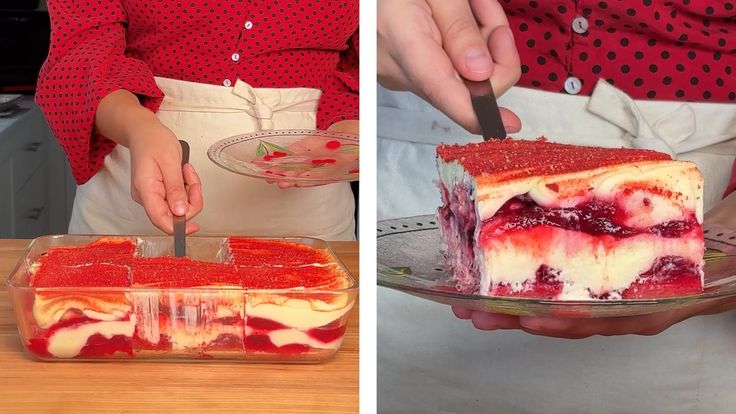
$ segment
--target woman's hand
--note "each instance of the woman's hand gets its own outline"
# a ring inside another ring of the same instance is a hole
[[[633,334],[640,335],[655,335],[660,333],[677,323],[694,316],[719,313],[736,308],[736,300],[730,299],[717,300],[674,310],[645,315],[621,317],[581,319],[575,318],[549,318],[507,315],[491,313],[458,307],[452,308],[454,314],[460,319],[471,320],[476,329],[487,330],[519,329],[535,335],[571,339],[579,339],[597,335],[607,336]]]
[[[480,129],[471,106],[469,93],[458,74],[470,80],[482,81],[490,78],[495,93],[499,96],[516,83],[521,75],[520,60],[505,13],[497,0],[378,0],[378,81],[388,89],[411,91],[424,99],[471,132],[479,133]],[[502,109],[502,118],[507,132],[518,132],[521,123],[515,115],[506,109]]]
[[[110,94],[101,101],[96,116],[96,127],[105,136],[128,148],[130,152],[131,164],[131,198],[143,206],[150,220],[157,227],[170,235],[173,231],[173,216],[187,215],[187,234],[198,230],[197,224],[189,221],[203,209],[203,199],[200,179],[191,164],[187,164],[182,168],[181,163],[182,157],[181,146],[173,132],[163,125],[153,113],[140,105],[137,97],[127,91],[120,90]]]

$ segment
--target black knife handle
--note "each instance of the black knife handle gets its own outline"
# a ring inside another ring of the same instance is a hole
[[[500,112],[490,80],[482,81],[471,81],[464,78],[464,82],[470,93],[472,106],[477,117],[484,140],[492,138],[504,139],[508,136],[504,127]]]
[[[189,144],[185,141],[183,140],[179,140],[179,142],[182,148],[182,162],[181,164],[182,166],[189,162],[190,150]]]

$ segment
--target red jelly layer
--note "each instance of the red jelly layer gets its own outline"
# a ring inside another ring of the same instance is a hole
[[[702,292],[700,269],[699,265],[679,256],[666,256],[658,259],[649,270],[644,272],[626,289],[622,292],[618,292],[623,299],[635,299],[660,298],[697,294]],[[538,299],[556,299],[562,292],[563,284],[559,277],[559,270],[552,269],[543,264],[536,272],[536,277],[534,281],[526,281],[518,291],[513,291],[509,284],[500,284],[492,288],[491,295],[496,296],[533,298]],[[608,292],[600,295],[590,294],[592,299],[609,299],[614,292]]]
[[[491,140],[480,143],[474,143],[463,145],[442,145],[437,148],[437,154],[445,162],[458,161],[472,176],[487,175],[496,175],[496,181],[507,181],[521,178],[561,174],[595,169],[601,167],[646,161],[672,160],[669,155],[649,150],[614,148],[586,147],[553,143],[541,138],[537,140]]]
[[[491,296],[523,297],[546,299],[554,299],[562,293],[563,285],[562,281],[558,278],[559,274],[559,270],[552,269],[545,265],[543,265],[538,268],[533,282],[528,281],[523,284],[521,290],[517,291],[513,291],[510,285],[506,284],[501,284],[496,286],[492,289]]]
[[[624,299],[631,299],[681,296],[700,293],[703,289],[701,282],[701,266],[697,264],[678,256],[667,256],[658,259],[652,267],[644,273],[621,294]]]
[[[94,334],[88,338],[87,342],[81,350],[77,358],[96,358],[113,356],[118,353],[123,353],[130,357],[133,357],[133,342],[130,337],[127,337],[123,335],[116,335],[109,339],[101,334]]]
[[[252,351],[278,353],[281,354],[299,353],[308,351],[311,347],[300,344],[290,344],[280,347],[275,346],[270,340],[268,336],[269,332],[282,329],[294,329],[270,319],[253,317],[247,319],[247,326],[252,329],[251,334],[246,337],[244,343],[246,350]],[[344,336],[347,326],[343,319],[340,318],[324,326],[310,329],[306,331],[307,335],[325,344],[336,340]]]
[[[483,239],[492,238],[504,232],[532,228],[538,226],[551,226],[573,231],[578,231],[594,236],[609,235],[620,239],[642,234],[652,234],[666,238],[678,238],[690,233],[695,229],[701,228],[692,213],[687,220],[680,220],[670,221],[646,228],[637,229],[620,224],[624,222],[628,215],[615,203],[594,199],[571,208],[546,208],[538,205],[528,197],[515,197],[504,204],[494,216],[483,223],[482,231]]]
[[[112,356],[118,353],[122,353],[132,357],[133,355],[133,342],[132,338],[121,335],[115,335],[111,338],[107,338],[103,335],[99,334],[94,334],[88,338],[86,343],[75,358],[95,358]],[[54,357],[48,351],[49,339],[57,332],[62,329],[75,327],[90,323],[102,322],[85,316],[73,317],[69,311],[68,315],[50,328],[41,335],[30,339],[28,347],[31,352],[41,357]],[[128,320],[127,318],[120,321]]]
[[[309,345],[299,344],[289,344],[279,347],[273,344],[267,335],[254,334],[245,338],[244,345],[246,352],[260,352],[284,355],[296,355],[306,353],[312,349]]]

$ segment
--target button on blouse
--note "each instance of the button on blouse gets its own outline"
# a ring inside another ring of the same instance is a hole
[[[358,0],[318,0],[301,2],[265,0],[164,0],[152,2],[148,0],[47,0],[52,30],[50,53],[39,75],[36,98],[55,136],[67,154],[77,183],[84,183],[96,173],[115,144],[94,131],[94,115],[99,101],[111,91],[125,89],[137,94],[145,106],[155,111],[164,96],[153,81],[155,76],[230,87],[238,78],[255,87],[278,88],[307,87],[323,90],[317,113],[317,128],[324,129],[335,122],[346,119],[358,119]]]
[[[716,2],[679,0],[673,1],[635,1],[565,0],[557,1],[501,0],[516,40],[522,63],[522,75],[518,85],[555,92],[590,95],[599,77],[605,79],[635,99],[697,101],[736,103],[736,0],[725,0]],[[569,81],[573,78],[580,80],[580,89],[575,88]]]

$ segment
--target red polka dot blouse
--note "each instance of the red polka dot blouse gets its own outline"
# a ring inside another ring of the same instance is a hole
[[[137,94],[145,106],[156,111],[164,96],[154,83],[154,76],[211,84],[229,86],[239,78],[256,87],[288,88],[293,87],[319,88],[323,91],[318,107],[317,128],[324,129],[335,122],[346,119],[358,119],[358,0],[160,0],[47,0],[51,21],[51,45],[49,55],[39,75],[36,98],[55,136],[67,154],[77,183],[84,183],[96,173],[116,144],[94,132],[94,115],[100,100],[114,90],[125,89]]]
[[[518,85],[542,90],[572,94],[590,95],[598,79],[604,79],[636,99],[736,103],[736,0],[703,1],[699,0],[634,0],[630,1],[596,0],[499,0],[507,14],[521,58],[522,75]],[[736,190],[736,164],[734,170],[728,192]]]
[[[736,0],[708,1],[672,0],[643,0],[621,1],[574,0],[558,1],[501,0],[509,19],[522,60],[522,77],[518,85],[563,93],[590,95],[599,77],[605,79],[636,99],[725,102],[736,102]]]

